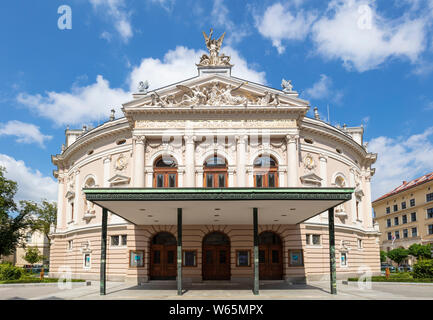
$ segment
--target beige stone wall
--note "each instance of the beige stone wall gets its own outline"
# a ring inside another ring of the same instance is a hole
[[[317,279],[326,279],[329,275],[329,247],[327,226],[323,225],[259,225],[259,232],[268,231],[274,231],[282,238],[283,244],[284,278],[288,280]],[[109,280],[124,280],[134,282],[148,281],[150,257],[149,252],[150,242],[153,236],[159,232],[166,231],[177,237],[177,227],[172,225],[168,226],[155,225],[143,226],[124,225],[108,228],[107,264],[107,275]],[[70,268],[74,278],[99,279],[100,247],[100,228],[94,228],[69,233],[54,239],[51,251],[51,261],[50,272],[54,275],[58,275],[66,267]],[[243,249],[249,249],[253,254],[253,230],[252,225],[183,225],[183,250],[193,249],[197,251],[197,267],[183,267],[183,276],[186,281],[201,281],[202,269],[202,241],[205,235],[213,231],[221,231],[229,236],[231,243],[231,280],[247,280],[253,278],[253,260],[250,267],[236,267],[236,250]],[[374,273],[380,273],[379,247],[376,235],[369,235],[365,233],[336,226],[336,244],[337,274],[339,278],[346,278],[359,272],[358,267],[367,267]],[[288,249],[303,249],[304,259],[304,267],[288,267]],[[143,250],[145,253],[144,268],[129,268],[129,250]],[[127,234],[127,247],[119,248],[113,248],[110,244],[110,235]],[[91,260],[91,266],[88,270],[83,267],[83,258],[82,245],[90,240]],[[321,246],[306,246],[306,233],[321,234]],[[348,252],[348,267],[340,267],[340,255],[342,251]],[[68,240],[73,240],[74,244],[72,251],[67,250]],[[357,249],[357,239],[363,239],[363,249]],[[345,240],[346,250],[341,247],[341,240]]]

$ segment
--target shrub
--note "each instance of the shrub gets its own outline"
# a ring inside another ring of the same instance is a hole
[[[16,267],[9,263],[3,263],[5,264],[0,264],[0,281],[11,280],[16,280],[21,278],[25,273],[25,272],[22,268]]]
[[[433,278],[433,259],[428,259],[430,260],[421,260],[416,263],[413,268],[413,277],[416,278]]]

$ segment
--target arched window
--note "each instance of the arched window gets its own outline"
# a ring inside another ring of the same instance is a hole
[[[223,188],[227,187],[227,164],[225,159],[215,154],[205,160],[204,167],[204,186],[208,188]]]
[[[156,159],[154,166],[154,188],[172,188],[177,187],[177,165],[176,161],[173,157],[168,155],[164,155]]]
[[[86,199],[84,199],[84,210],[85,214],[95,214],[95,212],[94,203],[91,202]],[[96,186],[96,183],[94,178],[92,177],[90,177],[86,179],[84,186],[86,188],[91,188]]]
[[[278,187],[278,165],[276,161],[273,157],[269,156],[262,155],[257,158],[254,162],[254,186],[257,188],[271,188]]]

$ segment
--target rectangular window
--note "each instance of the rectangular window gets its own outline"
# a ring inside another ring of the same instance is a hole
[[[263,250],[259,250],[259,263],[264,263],[266,262],[265,255],[265,251]]]
[[[225,183],[225,174],[218,174],[218,184],[219,188],[224,188],[226,184]]]
[[[312,235],[308,234],[306,236],[306,244],[309,245],[311,244],[310,236]]]
[[[289,266],[293,267],[302,266],[303,266],[303,254],[302,250],[289,250]]]
[[[320,239],[320,235],[312,235],[312,244],[315,245],[319,245],[321,244]]]
[[[433,234],[433,224],[429,225],[428,226],[428,234],[431,235]]]
[[[157,175],[156,183],[157,181],[156,185],[157,183],[157,188],[163,188],[164,186],[164,175],[160,174]]]
[[[357,241],[358,245],[358,249],[362,249],[363,247],[362,239],[358,239]]]
[[[211,250],[207,250],[206,253],[206,263],[209,264],[213,264],[213,251]]]
[[[272,188],[276,186],[275,181],[275,174],[273,173],[269,173],[268,176],[268,187]]]
[[[398,211],[398,205],[394,205],[393,208],[393,210],[394,212]]]
[[[433,201],[433,193],[430,193],[426,195],[426,202],[428,202]]]
[[[401,206],[402,210],[406,209],[406,202],[405,201],[401,203]]]
[[[130,267],[144,267],[144,251],[130,251]]]
[[[277,250],[272,250],[271,254],[272,256],[272,263],[279,263],[279,251]]]
[[[387,207],[386,210],[386,214],[389,214],[390,212],[390,207]]]
[[[263,175],[257,174],[256,177],[256,187],[260,188],[263,187]]]
[[[341,267],[346,267],[347,265],[347,253],[341,253],[341,259],[340,257]]]
[[[411,199],[410,202],[410,206],[413,207],[415,206],[415,199]]]
[[[176,174],[169,174],[168,177],[168,187],[172,188],[176,187]]]
[[[213,183],[213,174],[206,174],[206,187],[211,188],[212,188],[214,184]]]
[[[127,244],[127,235],[114,235],[112,236],[111,237],[111,246],[114,247],[126,246]]]
[[[219,262],[220,264],[224,264],[228,261],[226,261],[226,256],[227,258],[226,252],[225,250],[221,250],[220,252],[219,250]]]
[[[433,208],[429,208],[428,210],[427,208],[427,219],[429,219],[433,218]]]
[[[413,222],[417,221],[416,212],[412,212],[414,213],[411,213],[411,222]]]
[[[402,224],[407,224],[408,222],[407,215],[403,215],[402,218]]]
[[[394,224],[395,226],[399,225],[399,219],[400,218],[396,217],[394,219]]]
[[[387,237],[390,242],[392,239],[392,233],[390,232],[388,232],[387,236],[389,237]]]
[[[74,202],[72,202],[70,203],[71,217],[71,221],[74,221]]]
[[[119,246],[119,236],[117,235],[115,236],[111,236],[111,246]]]
[[[26,235],[26,243],[30,244],[31,242],[32,244],[32,233],[30,232],[29,231]]]
[[[175,252],[173,250],[169,250],[168,252],[167,250],[167,264],[174,264],[175,262]]]
[[[387,227],[391,227],[391,219],[387,219]]]
[[[395,239],[400,239],[400,235],[399,231],[395,231]]]
[[[160,264],[161,258],[160,250],[157,250],[153,251],[153,264]]]
[[[184,250],[183,253],[183,266],[188,267],[196,267],[197,265],[197,251],[195,250]]]
[[[69,240],[68,243],[68,250],[72,250],[73,248],[73,240]]]
[[[236,256],[237,266],[240,267],[249,267],[250,265],[250,251],[248,250],[239,250],[236,252]]]
[[[403,232],[403,238],[408,238],[408,229],[404,229]]]
[[[417,237],[417,228],[415,227],[413,228],[412,229],[412,237]]]
[[[85,255],[84,253],[84,259],[83,264],[84,268],[90,268],[91,266],[91,257],[90,253],[86,253]]]

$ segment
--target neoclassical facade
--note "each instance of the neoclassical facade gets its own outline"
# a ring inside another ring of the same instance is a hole
[[[102,207],[108,209],[106,256],[106,271],[108,279],[141,282],[157,279],[175,279],[178,273],[177,256],[181,255],[183,281],[221,280],[246,281],[252,278],[256,263],[261,279],[297,281],[329,278],[329,260],[328,205],[318,196],[313,199],[309,195],[337,193],[341,190],[350,191],[347,200],[331,203],[335,213],[335,251],[337,277],[342,279],[366,269],[374,273],[380,272],[379,233],[372,220],[370,180],[375,171],[371,167],[377,156],[368,152],[363,143],[363,127],[335,127],[320,119],[316,110],[314,118],[307,117],[310,103],[299,98],[290,81],[283,81],[283,91],[231,76],[230,58],[221,54],[210,38],[206,41],[211,55],[202,57],[196,77],[149,92],[147,83],[141,83],[132,100],[122,105],[123,117],[115,119],[113,113],[108,122],[89,130],[65,130],[66,142],[61,153],[51,158],[56,168],[54,175],[58,180],[58,220],[51,247],[50,271],[54,276],[69,270],[75,278],[97,279],[100,275]],[[267,202],[255,197],[258,193],[277,194],[279,189],[295,195],[285,202],[276,199]],[[253,223],[247,216],[254,206],[258,211],[258,249],[256,253]],[[176,214],[176,207],[183,207],[181,252],[179,250],[179,226]],[[207,197],[208,202],[194,202],[181,196],[189,192]],[[113,198],[91,198],[92,190],[98,190],[99,194],[109,193]],[[162,194],[159,201],[149,198],[151,194]],[[164,202],[163,193],[170,195]],[[251,204],[247,199],[259,199]]]

